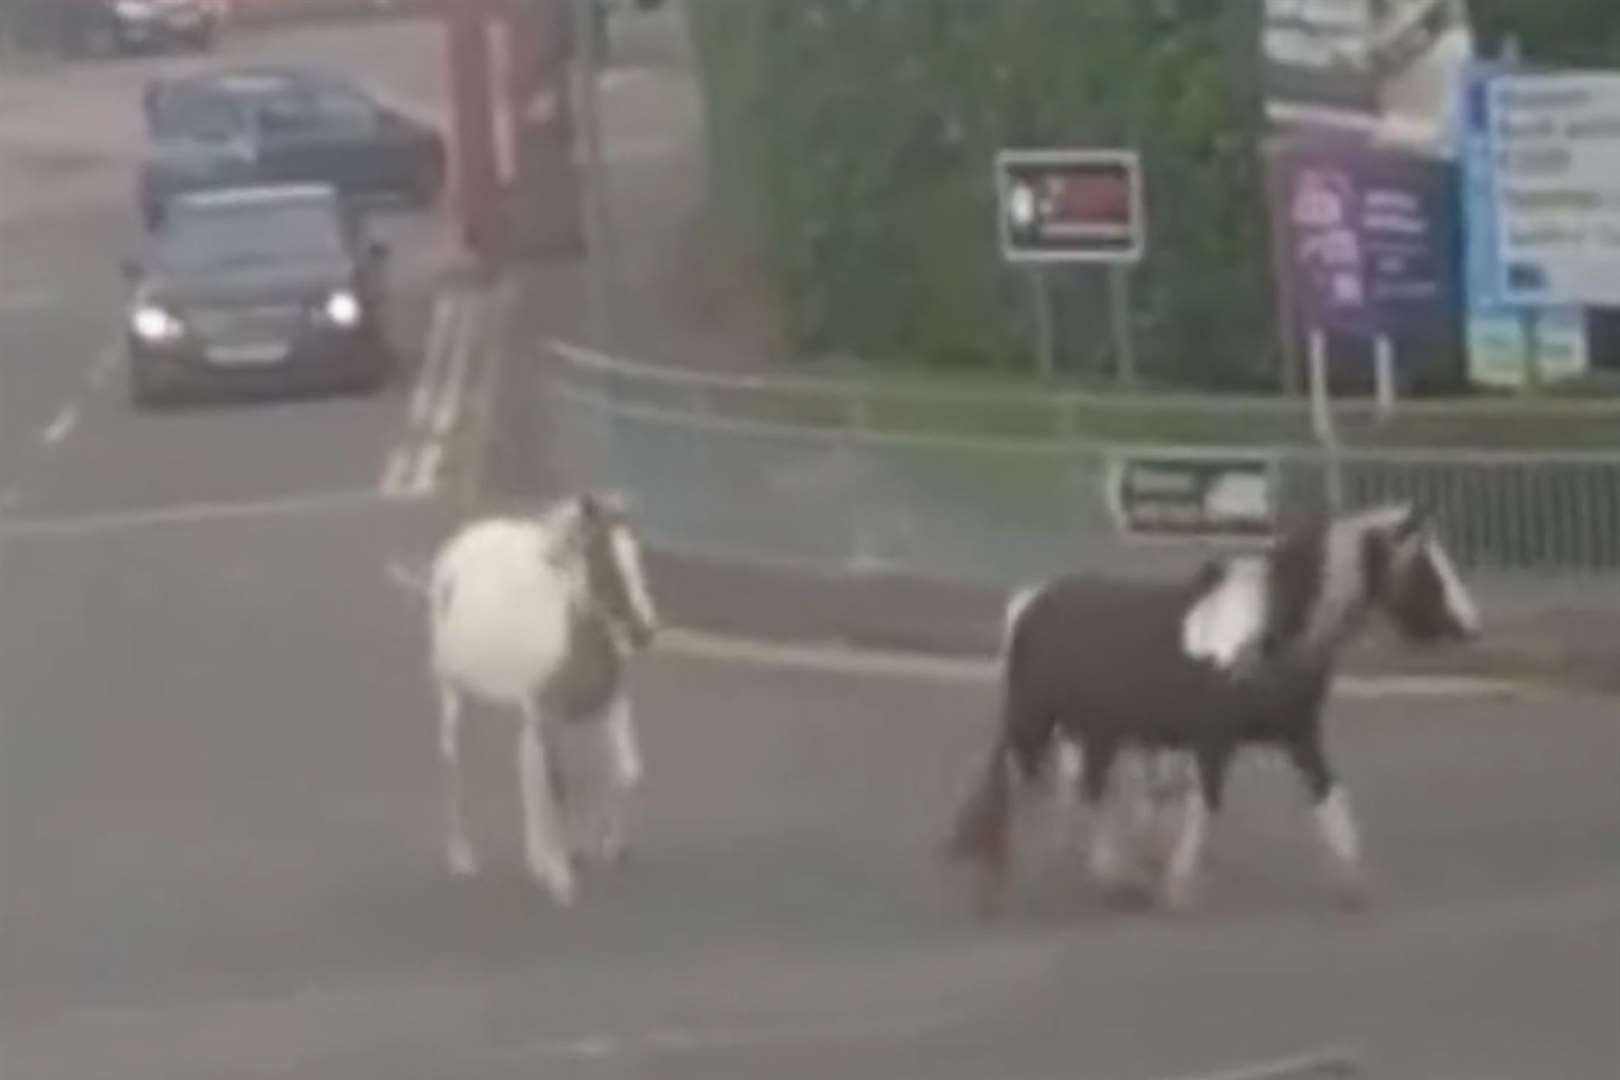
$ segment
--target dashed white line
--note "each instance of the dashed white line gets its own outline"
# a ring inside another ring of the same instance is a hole
[[[459,412],[470,361],[478,335],[479,323],[477,308],[469,309],[473,303],[471,298],[468,305],[463,305],[462,316],[459,320],[449,348],[448,370],[432,413],[430,429],[435,438],[442,438],[451,431]]]
[[[88,374],[88,382],[92,388],[100,388],[106,385],[114,375],[120,356],[118,345],[109,345],[99,353]]]
[[[417,455],[405,490],[408,495],[417,496],[425,496],[430,494],[436,489],[438,472],[444,453],[443,445],[435,441],[423,446]]]
[[[410,422],[416,426],[424,425],[430,418],[441,370],[444,366],[448,349],[449,337],[453,330],[452,322],[458,319],[460,306],[454,293],[443,293],[435,301],[421,369],[411,397],[410,410]]]
[[[380,484],[381,493],[390,496],[396,496],[405,493],[407,475],[411,466],[411,456],[406,447],[396,447],[389,455]]]
[[[42,441],[48,446],[59,445],[69,436],[78,424],[79,412],[77,404],[70,404],[63,407],[52,422],[41,434]]]

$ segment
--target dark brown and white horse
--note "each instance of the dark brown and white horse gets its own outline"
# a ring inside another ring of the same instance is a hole
[[[565,906],[575,893],[572,854],[616,861],[625,847],[626,801],[644,771],[627,694],[625,667],[630,654],[648,645],[658,628],[658,615],[647,587],[638,546],[621,501],[588,493],[561,499],[533,516],[494,516],[466,524],[442,546],[422,587],[430,605],[431,669],[440,697],[440,747],[448,783],[446,857],[454,875],[475,874],[478,862],[465,826],[460,757],[463,697],[514,710],[520,719],[517,746],[526,857],[531,873]],[[549,757],[564,726],[589,734],[607,782],[594,792],[567,790],[559,800]]]
[[[1079,747],[1080,795],[1091,813],[1088,866],[1105,888],[1118,887],[1126,867],[1109,780],[1122,753],[1145,752],[1161,777],[1172,773],[1175,756],[1190,758],[1196,773],[1164,875],[1161,900],[1172,909],[1189,903],[1211,815],[1219,811],[1231,758],[1240,747],[1266,744],[1284,750],[1305,781],[1319,831],[1349,895],[1359,892],[1361,850],[1349,798],[1323,747],[1321,713],[1340,651],[1374,610],[1384,612],[1404,637],[1416,641],[1471,638],[1480,631],[1477,610],[1428,518],[1410,506],[1389,505],[1334,519],[1315,519],[1282,535],[1265,552],[1206,562],[1190,580],[1166,583],[1068,575],[1024,592],[1009,606],[999,730],[979,783],[958,816],[949,847],[952,857],[977,865],[993,902],[1008,872],[1015,796],[1048,775],[1048,759],[1067,742]]]

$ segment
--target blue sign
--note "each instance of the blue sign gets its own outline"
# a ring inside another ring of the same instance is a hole
[[[1378,147],[1355,137],[1297,137],[1274,141],[1269,148],[1273,223],[1287,252],[1278,273],[1292,306],[1307,328],[1391,337],[1432,330],[1453,320],[1460,305],[1457,268],[1458,212],[1454,168],[1447,162]]]

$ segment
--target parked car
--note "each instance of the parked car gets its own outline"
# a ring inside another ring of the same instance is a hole
[[[104,55],[179,49],[206,50],[213,45],[228,15],[225,0],[56,0],[57,32],[62,51],[70,55]]]
[[[397,195],[418,206],[430,206],[440,195],[445,181],[447,156],[444,136],[433,126],[382,103],[345,79],[315,69],[292,67],[232,69],[148,82],[142,96],[150,148],[138,178],[138,199],[148,227],[157,224],[165,202],[179,192],[225,185],[302,182],[331,184],[347,195]]]
[[[189,390],[363,389],[383,385],[395,367],[385,325],[387,247],[369,238],[362,217],[331,185],[271,185],[187,193],[174,199],[160,228],[148,235],[143,253],[123,267],[131,286],[125,332],[133,398],[138,405],[153,404]]]

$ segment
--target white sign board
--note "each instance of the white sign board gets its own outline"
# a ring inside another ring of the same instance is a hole
[[[1495,208],[1496,269],[1501,301],[1514,305],[1620,306],[1620,75],[1616,74],[1501,75],[1488,81],[1487,126],[1494,165],[1492,191]]]

